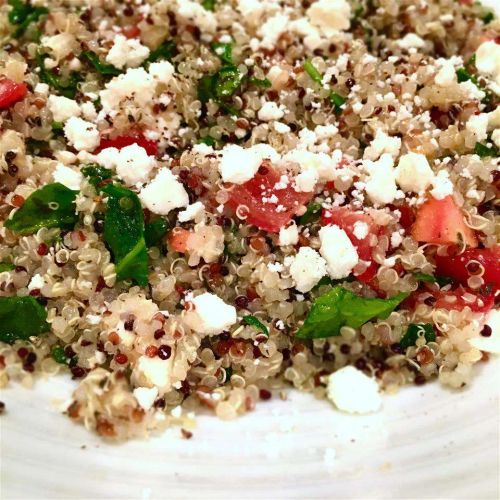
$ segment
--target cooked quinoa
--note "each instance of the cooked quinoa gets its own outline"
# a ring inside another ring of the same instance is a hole
[[[500,236],[498,152],[500,148],[500,23],[498,5],[461,0],[202,0],[30,0],[10,0],[0,8],[0,387],[14,380],[30,385],[38,376],[65,373],[74,379],[76,388],[66,415],[107,438],[124,439],[143,435],[190,418],[201,404],[225,420],[250,412],[263,400],[285,396],[289,386],[329,399],[342,411],[365,413],[380,408],[380,392],[392,393],[405,384],[421,385],[433,379],[457,389],[471,382],[475,364],[500,351]]]

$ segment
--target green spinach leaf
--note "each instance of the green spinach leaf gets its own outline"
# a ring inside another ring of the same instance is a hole
[[[211,44],[211,48],[220,59],[224,63],[231,65],[233,64],[232,54],[232,50],[233,46],[231,43],[221,43],[215,42]]]
[[[72,229],[78,220],[75,202],[77,191],[74,191],[59,183],[51,183],[35,191],[26,199],[24,203],[15,213],[12,218],[5,221],[5,227],[11,230],[24,235],[34,233],[43,227],[47,228],[58,227],[64,229]]]
[[[125,187],[115,184],[108,184],[101,190],[108,195],[104,224],[104,238],[113,253],[117,277],[119,280],[134,279],[139,285],[144,286],[148,284],[148,258],[144,234],[144,216],[140,201],[136,194]]]
[[[433,342],[437,339],[432,324],[414,324],[413,323],[409,325],[407,330],[405,334],[401,339],[399,343],[404,350],[411,346],[415,345],[418,337],[424,335],[427,342]]]
[[[308,205],[306,212],[299,218],[299,224],[304,225],[318,220],[321,214],[322,205],[319,203],[313,202]]]
[[[410,294],[406,293],[400,293],[390,299],[366,298],[359,297],[341,286],[337,286],[314,301],[310,311],[304,323],[295,336],[300,339],[324,338],[339,335],[341,326],[349,326],[356,329],[373,318],[380,318],[384,319]]]
[[[169,228],[169,224],[165,219],[161,218],[157,218],[145,225],[145,240],[147,248],[154,246],[158,246],[163,238],[167,233]]]
[[[266,78],[262,79],[259,79],[255,77],[250,77],[248,80],[248,84],[263,88],[269,88],[273,85],[272,84],[270,80]]]
[[[17,340],[26,340],[33,336],[37,336],[50,330],[50,327],[46,320],[47,316],[46,309],[37,302],[35,298],[30,296],[26,297],[0,297],[0,341],[8,343],[12,343]]]
[[[252,315],[247,315],[242,318],[243,322],[248,325],[253,327],[262,332],[267,336],[269,336],[269,332],[267,327],[256,317]]]
[[[8,0],[8,4],[12,7],[8,15],[9,22],[17,27],[14,33],[15,38],[22,36],[31,23],[37,22],[41,16],[49,13],[48,9],[44,7],[34,6],[28,3],[25,3],[20,0]]]
[[[174,57],[176,53],[176,46],[173,41],[169,40],[164,42],[158,47],[151,52],[146,61],[148,63],[156,62],[160,60],[166,60],[170,61]]]
[[[435,276],[425,273],[417,272],[412,274],[417,281],[423,282],[436,283],[440,286],[444,286],[450,284],[455,281],[451,278],[443,276]]]
[[[11,271],[15,269],[15,265],[11,263],[7,262],[0,262],[0,273],[2,272]]]
[[[500,156],[500,150],[493,145],[494,146],[489,147],[478,142],[475,145],[474,149],[474,153],[478,155],[478,156],[482,158],[487,157],[496,157]]]
[[[202,0],[202,3],[201,3],[203,7],[206,10],[214,12],[217,1],[218,0]]]
[[[96,190],[100,187],[100,184],[104,181],[112,178],[113,171],[97,164],[89,164],[81,168],[82,174],[88,179],[89,183],[93,185]]]
[[[39,69],[39,77],[41,81],[47,84],[61,95],[65,97],[73,99],[78,91],[77,87],[82,78],[78,73],[72,72],[66,77],[60,76],[49,70],[45,66],[44,60],[49,56],[46,54],[37,54],[36,58]]]
[[[81,57],[82,57],[92,65],[96,71],[102,75],[107,76],[116,76],[122,73],[122,71],[114,66],[110,64],[105,63],[101,61],[97,54],[91,51],[85,51],[81,53]]]
[[[233,95],[240,86],[243,79],[241,74],[235,65],[227,65],[220,68],[215,74],[209,75],[205,75],[199,80],[198,87],[198,98],[204,103],[208,102],[211,98],[215,102],[222,103]]]

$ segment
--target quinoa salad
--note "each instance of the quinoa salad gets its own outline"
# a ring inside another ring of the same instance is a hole
[[[10,0],[0,5],[0,388],[17,381],[29,387],[39,378],[63,373],[73,378],[76,388],[64,414],[105,438],[122,440],[147,435],[178,423],[189,438],[194,414],[202,409],[227,420],[247,413],[271,398],[286,399],[289,387],[332,402],[332,411],[367,413],[380,410],[384,394],[435,380],[455,390],[469,384],[478,365],[500,351],[500,168],[500,4],[461,0]]]

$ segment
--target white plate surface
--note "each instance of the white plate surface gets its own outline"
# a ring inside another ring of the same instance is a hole
[[[358,498],[398,498],[495,499],[499,497],[499,363],[496,359],[480,368],[471,388],[457,392],[446,391],[437,384],[404,389],[395,396],[385,396],[383,411],[370,416],[348,416],[335,411],[328,402],[315,400],[309,395],[291,391],[289,402],[273,401],[260,404],[255,412],[232,422],[222,422],[212,416],[200,416],[192,440],[181,439],[178,428],[170,430],[159,438],[116,445],[107,445],[57,412],[55,401],[68,394],[72,384],[61,378],[37,384],[34,391],[15,387],[3,391],[1,398],[7,405],[7,413],[1,417],[1,499],[112,498],[154,499],[159,498]]]

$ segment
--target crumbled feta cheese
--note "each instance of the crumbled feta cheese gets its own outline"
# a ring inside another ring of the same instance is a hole
[[[289,132],[291,130],[289,126],[281,122],[276,121],[274,124],[274,127],[275,131],[281,134],[285,134]]]
[[[53,173],[53,177],[54,181],[62,184],[68,188],[76,191],[80,190],[81,183],[83,179],[83,175],[78,171],[76,171],[60,163],[58,163],[54,172]]]
[[[475,64],[478,71],[482,75],[491,77],[492,81],[490,86],[494,92],[500,95],[500,44],[497,44],[495,41],[491,40],[482,43],[478,48],[476,52],[476,57]]]
[[[264,9],[265,5],[261,0],[237,0],[237,8],[245,17],[250,15],[254,17],[254,18],[258,18],[262,13]]]
[[[283,163],[290,162],[297,163],[300,167],[302,172],[312,170],[316,172],[318,176],[318,181],[325,182],[331,181],[335,179],[336,169],[342,159],[342,155],[341,151],[337,150],[330,154],[322,153],[315,153],[301,149],[293,149],[283,156]]]
[[[106,61],[117,68],[122,69],[125,67],[132,68],[138,67],[150,54],[149,48],[141,44],[139,40],[135,38],[128,39],[119,33],[114,40],[113,45],[106,56]]]
[[[377,205],[384,205],[393,202],[397,195],[397,188],[395,180],[394,161],[390,154],[384,153],[379,160],[374,162],[369,160],[364,160],[363,164],[369,175],[365,188],[366,192],[370,197],[373,203]]]
[[[440,200],[452,194],[453,194],[453,183],[450,181],[448,172],[444,170],[440,170],[434,178],[432,182],[433,188],[430,192],[432,196],[436,199]]]
[[[416,48],[416,49],[425,47],[425,41],[414,33],[408,33],[401,39],[396,42],[398,46],[402,49],[406,49],[407,50],[412,48]]]
[[[310,291],[327,272],[327,264],[324,258],[315,250],[309,247],[301,247],[290,265],[290,273],[295,284],[295,288],[299,291],[304,293]]]
[[[64,133],[68,141],[73,147],[79,151],[91,151],[97,148],[100,142],[100,136],[96,126],[92,123],[86,121],[80,118],[73,116],[67,120],[64,129]]]
[[[279,245],[281,246],[294,245],[298,243],[298,229],[296,224],[292,224],[287,227],[282,227],[279,232]]]
[[[313,191],[318,180],[318,174],[316,170],[309,169],[311,170],[306,170],[298,174],[294,179],[295,183],[294,189],[298,192],[311,192]]]
[[[283,14],[279,13],[269,18],[260,26],[258,30],[258,34],[261,38],[261,46],[268,49],[273,49],[280,36],[285,32],[286,32],[289,21],[288,15]]]
[[[80,107],[76,101],[62,96],[50,95],[48,99],[48,106],[53,116],[54,121],[59,122],[64,122],[72,117],[76,117],[80,116],[81,112]]]
[[[265,157],[275,161],[279,156],[271,146],[264,144],[255,145],[250,148],[243,148],[238,145],[232,144],[223,148],[221,160],[219,164],[219,171],[224,182],[229,182],[237,184],[242,184],[253,178]]]
[[[205,208],[201,200],[187,206],[185,210],[178,212],[178,221],[181,222],[188,222],[186,221],[194,220],[198,217],[205,212]]]
[[[394,159],[398,156],[401,146],[401,139],[397,137],[392,137],[387,134],[381,129],[377,129],[375,137],[368,147],[365,149],[363,157],[364,159],[373,160],[377,160],[384,153],[390,154]]]
[[[500,148],[500,127],[492,132],[491,138],[494,143],[496,146],[496,147]]]
[[[406,192],[411,192],[422,193],[430,186],[434,178],[434,174],[425,155],[417,153],[411,152],[401,156],[397,168],[395,169],[396,179],[400,187]]]
[[[267,121],[278,120],[284,116],[284,112],[276,103],[271,101],[266,101],[262,106],[258,112],[258,118],[263,121]]]
[[[178,3],[178,14],[186,20],[198,27],[199,27],[202,32],[213,33],[217,30],[217,19],[214,13],[204,8],[201,4],[191,0],[183,0]]]
[[[45,281],[42,275],[38,274],[35,274],[31,279],[28,285],[28,290],[31,291],[35,289],[42,289],[45,284]]]
[[[485,352],[500,354],[500,309],[492,309],[487,313],[485,320],[485,324],[491,328],[492,332],[488,338],[480,335],[469,340],[469,343],[474,347]]]
[[[228,305],[220,298],[217,295],[206,292],[192,299],[191,302],[194,306],[194,310],[187,313],[185,319],[189,327],[199,333],[211,335],[220,333],[225,330],[229,329],[237,321],[236,310],[232,305]]]
[[[381,408],[382,400],[376,380],[368,376],[361,371],[351,366],[346,366],[333,373],[328,377],[327,396],[335,405],[339,409],[346,412],[364,414],[378,411]]]
[[[456,73],[455,68],[451,60],[445,60],[436,74],[435,78],[435,82],[438,86],[445,87],[451,85],[457,81]]]
[[[156,161],[154,157],[148,155],[145,149],[135,143],[119,150],[115,148],[107,148],[101,151],[97,156],[98,162],[107,168],[116,168],[118,177],[130,186],[146,182],[149,178],[151,172],[156,165]]]
[[[158,357],[153,358],[143,355],[139,357],[136,365],[133,370],[133,379],[140,384],[149,387],[156,387],[162,393],[166,392],[171,386],[171,375],[173,364],[173,354],[168,360],[163,360]]]
[[[482,114],[472,115],[466,123],[466,130],[467,130],[474,134],[475,138],[477,142],[482,142],[487,138],[488,118],[489,118],[487,113],[480,113]]]
[[[100,91],[99,94],[103,110],[108,113],[116,109],[122,101],[129,98],[134,100],[137,106],[143,108],[150,103],[153,98],[156,87],[156,80],[143,68],[130,68],[127,72],[116,77],[106,84],[105,89]]]
[[[35,93],[38,93],[43,95],[46,96],[49,94],[50,88],[48,84],[43,83],[39,83],[35,85],[34,90]]]
[[[394,248],[396,248],[400,246],[403,240],[402,235],[397,231],[396,231],[391,234],[391,246]]]
[[[187,193],[184,188],[183,184],[178,181],[169,168],[162,168],[155,177],[146,187],[141,190],[139,196],[144,206],[154,213],[161,215],[166,215],[172,210],[177,208],[186,207],[189,203],[189,198]]]
[[[148,69],[148,73],[156,80],[166,85],[171,81],[176,69],[174,67],[169,61],[164,60],[150,64]]]
[[[353,233],[355,237],[359,240],[361,240],[365,239],[369,232],[369,227],[367,223],[362,221],[356,221],[353,227]]]
[[[67,32],[51,36],[43,36],[40,41],[42,46],[48,48],[51,54],[56,60],[56,65],[57,67],[57,62],[65,58],[69,55],[74,53],[79,45],[74,34]]]
[[[476,85],[471,81],[469,80],[464,82],[459,83],[459,86],[466,99],[477,100],[482,101],[486,94]]]
[[[320,253],[327,262],[327,270],[331,278],[336,279],[346,278],[359,261],[358,253],[344,230],[335,225],[322,227],[319,232],[320,241],[321,241]]]
[[[158,395],[158,388],[156,387],[149,388],[145,387],[138,387],[133,390],[134,397],[135,397],[139,405],[143,410],[148,411],[153,405]]]
[[[96,119],[97,117],[97,112],[95,106],[92,102],[86,102],[82,104],[81,104],[80,108],[82,113],[85,120],[92,121]]]
[[[348,30],[350,26],[351,10],[350,4],[345,0],[317,0],[307,9],[306,14],[312,25],[317,26],[325,37],[330,37],[341,31]]]

